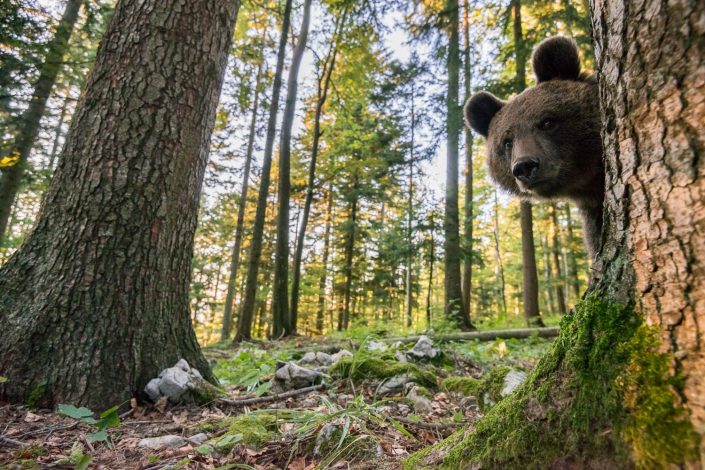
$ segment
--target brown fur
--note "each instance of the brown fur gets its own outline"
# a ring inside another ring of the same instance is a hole
[[[564,37],[556,37],[543,41],[534,52],[533,63],[539,83],[504,103],[487,92],[477,93],[467,102],[465,115],[468,125],[486,138],[488,150],[488,165],[490,175],[499,186],[517,196],[529,199],[567,199],[573,201],[581,212],[587,248],[592,258],[598,252],[602,225],[602,207],[604,195],[604,172],[600,131],[601,124],[598,103],[598,91],[595,79],[580,74],[577,48],[572,40]],[[526,161],[532,161],[532,170],[520,171],[518,165]]]

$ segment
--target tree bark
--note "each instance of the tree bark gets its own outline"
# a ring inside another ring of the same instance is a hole
[[[606,175],[603,245],[593,265],[593,276],[587,297],[578,304],[574,314],[564,317],[560,335],[546,357],[542,358],[523,386],[488,412],[471,433],[464,431],[408,460],[404,468],[701,468],[705,461],[705,396],[702,318],[705,307],[705,198],[705,160],[699,158],[705,151],[702,117],[705,113],[705,29],[705,3],[695,0],[676,3],[626,0],[594,3],[592,13],[603,125],[603,139]]]
[[[323,63],[321,74],[318,80],[316,107],[314,117],[313,139],[311,157],[309,168],[307,189],[302,216],[297,239],[293,266],[291,304],[291,317],[294,330],[296,330],[298,319],[298,312],[300,293],[301,266],[306,233],[315,190],[316,169],[321,135],[321,119],[323,108],[326,103],[331,82],[332,73],[334,69],[337,53],[337,47],[342,28],[346,21],[347,14],[343,13],[337,20],[336,25],[327,55]],[[320,314],[317,318],[317,330],[322,332],[322,313],[319,308]],[[321,325],[318,329],[319,319]]]
[[[414,184],[415,135],[416,125],[415,98],[415,90],[412,82],[411,99],[411,135],[409,164],[407,222],[407,245],[406,268],[406,277],[405,281],[406,293],[406,323],[407,327],[411,327],[413,323],[413,318],[412,314],[413,310],[412,273],[413,265],[413,206]]]
[[[207,378],[214,379],[197,343],[189,318],[190,267],[201,185],[207,161],[209,142],[239,3],[214,0],[196,0],[187,3],[161,0],[119,1],[97,53],[95,66],[76,110],[57,171],[50,184],[35,230],[0,271],[0,374],[9,379],[0,390],[2,397],[43,406],[71,403],[99,409],[118,404],[141,392],[147,381],[183,357]]]
[[[333,187],[330,183],[327,193],[327,203],[325,219],[324,244],[321,265],[322,263],[322,271],[319,282],[318,309],[317,311],[316,324],[317,331],[322,334],[323,330],[324,317],[326,302],[326,293],[328,270],[328,263],[330,248],[330,240],[332,221]]]
[[[460,272],[461,253],[459,235],[458,181],[459,157],[458,149],[461,120],[461,109],[458,102],[459,92],[460,57],[459,48],[459,5],[458,0],[446,0],[446,12],[448,16],[448,52],[447,63],[448,85],[446,100],[447,120],[446,124],[447,136],[447,164],[444,227],[444,260],[445,272],[444,282],[445,308],[446,316],[457,324],[459,328],[468,329],[474,328],[470,320],[464,305]]]
[[[10,153],[16,154],[19,158],[15,165],[0,170],[0,243],[4,238],[11,210],[20,187],[22,179],[28,164],[28,159],[39,132],[41,120],[45,113],[47,102],[63,64],[63,58],[69,48],[69,40],[73,31],[83,0],[68,0],[63,15],[49,44],[47,54],[39,71],[39,75],[28,107],[20,119],[18,133]]]
[[[465,308],[469,317],[472,318],[472,273],[473,229],[473,148],[474,138],[471,130],[466,127],[465,132],[465,154],[466,158],[465,167],[464,235],[465,239],[464,248],[464,256],[462,286]],[[472,81],[471,50],[469,28],[469,0],[464,0],[464,44],[465,102],[471,97],[472,91],[471,87]]]
[[[290,177],[291,143],[292,131],[295,114],[298,90],[298,76],[301,63],[306,46],[310,21],[312,0],[305,0],[303,17],[299,37],[294,51],[287,82],[288,89],[281,133],[279,161],[279,177],[277,235],[275,254],[273,293],[272,311],[273,321],[273,337],[289,336],[295,332],[295,326],[289,310],[288,282],[289,254],[289,205],[291,181]]]
[[[221,340],[224,341],[230,338],[232,327],[232,313],[235,294],[235,285],[240,264],[241,244],[242,246],[245,212],[249,187],[249,183],[254,146],[256,136],[260,94],[259,90],[264,68],[264,57],[259,65],[254,86],[254,99],[252,105],[252,110],[243,176],[241,194],[238,206],[238,211],[235,232],[235,239],[231,257],[230,269],[223,315],[223,321],[221,333]]]
[[[561,273],[560,250],[560,244],[559,229],[556,203],[552,202],[549,206],[549,211],[551,219],[551,237],[552,239],[551,248],[553,264],[553,277],[559,314],[565,315],[567,311],[564,291],[563,286],[563,281]]]
[[[292,6],[292,0],[287,0],[285,6],[272,91],[266,140],[260,181],[260,185],[249,256],[245,291],[238,321],[237,332],[235,338],[235,342],[251,339],[252,322],[255,308],[260,260],[262,252],[263,234],[266,214],[267,200],[269,194],[270,178],[274,141],[276,134],[276,125],[282,81],[282,76],[289,32]]]
[[[347,330],[349,325],[351,308],[351,295],[352,289],[353,267],[354,247],[356,239],[358,202],[358,185],[356,180],[353,186],[353,195],[349,206],[348,225],[346,233],[344,253],[345,258],[344,273],[345,277],[344,292],[344,299],[342,315],[342,321],[339,329]]]
[[[503,314],[506,314],[507,310],[506,295],[506,287],[503,262],[501,255],[499,233],[499,209],[497,189],[493,189],[494,202],[493,207],[494,207],[493,216],[494,224],[493,229],[494,247],[496,262],[496,267],[495,271],[499,280],[501,306]]]
[[[570,248],[567,252],[568,258],[567,262],[569,277],[570,275],[570,283],[573,293],[573,295],[576,300],[580,298],[581,291],[580,288],[580,280],[578,276],[578,271],[576,259],[576,255],[572,248],[575,246],[575,239],[573,233],[573,227],[570,204],[565,203],[567,226],[567,235]]]

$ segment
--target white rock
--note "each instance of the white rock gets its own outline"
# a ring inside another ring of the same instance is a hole
[[[387,350],[388,349],[388,345],[386,343],[379,341],[372,340],[367,343],[366,347],[368,351],[379,351],[383,352]]]
[[[376,393],[379,395],[384,395],[401,391],[405,384],[412,382],[415,380],[412,376],[404,374],[405,375],[398,375],[390,378],[383,382],[378,388]]]
[[[431,359],[435,358],[441,354],[441,351],[438,349],[433,347],[433,342],[428,336],[422,335],[412,349],[407,352],[407,356],[412,356],[417,359]]]
[[[418,387],[414,385],[406,396],[406,397],[411,400],[414,406],[414,411],[417,413],[430,413],[433,411],[432,402],[431,400],[421,394]]]
[[[208,438],[207,434],[203,433],[200,433],[195,435],[188,438],[188,442],[189,441],[194,444],[199,445],[206,441]]]
[[[191,376],[187,372],[180,368],[176,367],[172,367],[163,371],[160,377],[159,389],[161,394],[168,397],[172,402],[177,402],[182,395],[191,387]]]
[[[194,368],[193,367],[190,371],[192,376],[194,376],[196,379],[203,380],[203,378],[199,370]]]
[[[174,435],[166,435],[157,437],[141,439],[138,443],[138,446],[142,447],[146,447],[154,450],[158,450],[172,448],[179,448],[184,446],[188,442],[183,437]]]
[[[290,390],[303,388],[319,382],[322,378],[324,374],[321,372],[299,366],[293,363],[287,363],[275,371],[274,381],[280,390]]]
[[[154,378],[149,381],[144,390],[151,400],[156,401],[160,398],[161,394],[159,386],[162,380],[158,378]]]
[[[500,393],[501,397],[505,397],[513,392],[526,380],[527,376],[525,372],[517,370],[511,370],[504,376],[504,384],[503,388]]]
[[[190,372],[191,370],[190,366],[189,365],[185,359],[181,359],[175,364],[177,365],[173,366],[181,369],[186,372]]]
[[[345,357],[353,357],[353,353],[347,350],[343,349],[332,355],[331,356],[332,363],[336,363],[340,360]]]

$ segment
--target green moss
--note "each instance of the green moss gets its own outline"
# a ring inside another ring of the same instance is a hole
[[[14,453],[14,458],[19,459],[30,459],[40,457],[46,455],[47,453],[46,449],[40,444],[31,444],[18,448]]]
[[[477,425],[475,432],[459,431],[449,438],[412,456],[404,464],[405,469],[430,468],[456,469],[475,465],[484,468],[538,468],[565,467],[627,468],[631,467],[656,468],[688,461],[694,454],[695,445],[694,432],[681,406],[674,402],[673,385],[667,374],[668,357],[656,352],[657,342],[642,321],[632,310],[590,296],[578,305],[574,314],[564,318],[560,335],[520,388],[513,394],[496,404]]]
[[[477,392],[480,382],[480,380],[470,377],[451,376],[443,380],[441,384],[441,388],[446,391],[459,393],[465,396],[477,396]]]
[[[447,391],[458,392],[466,396],[476,396],[480,409],[485,410],[502,400],[501,392],[504,387],[504,378],[511,369],[505,366],[501,366],[492,369],[480,379],[476,379],[469,377],[461,377],[455,376],[445,379],[442,383],[441,387]]]
[[[435,374],[427,370],[422,369],[415,364],[393,360],[387,360],[372,356],[363,356],[361,357],[352,357],[344,358],[339,361],[330,368],[329,372],[332,376],[342,378],[351,378],[355,380],[374,379],[384,379],[393,377],[398,375],[407,374],[413,376],[420,385],[432,387],[436,386],[436,378]]]
[[[278,432],[276,415],[267,413],[248,413],[229,418],[202,424],[196,429],[202,432],[216,432],[227,429],[226,433],[216,439],[212,440],[211,443],[218,451],[227,453],[231,450],[233,446],[240,443],[257,448],[274,438]]]
[[[36,409],[40,407],[46,400],[49,391],[49,387],[46,382],[42,382],[42,383],[35,385],[31,390],[27,396],[25,403],[29,409]]]
[[[200,380],[193,389],[190,389],[184,397],[184,401],[188,402],[192,402],[199,405],[204,405],[213,402],[219,397],[224,396],[225,392],[221,389],[205,381]]]

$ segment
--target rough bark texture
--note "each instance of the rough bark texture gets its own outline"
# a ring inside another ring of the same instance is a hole
[[[230,338],[232,326],[232,315],[235,292],[235,285],[240,263],[241,248],[243,237],[244,219],[248,193],[252,159],[253,155],[259,106],[259,102],[260,94],[259,90],[264,68],[264,60],[259,64],[254,86],[254,95],[246,154],[241,193],[240,199],[238,205],[238,211],[235,232],[235,239],[231,257],[230,270],[225,301],[221,334],[221,340],[224,341]]]
[[[293,55],[287,82],[288,87],[281,134],[279,162],[279,182],[278,201],[279,211],[277,221],[277,238],[275,250],[275,256],[272,313],[273,317],[273,337],[279,337],[292,334],[295,330],[295,324],[290,314],[288,290],[289,246],[289,205],[291,181],[290,175],[291,145],[292,131],[295,115],[298,90],[298,76],[301,63],[306,47],[311,14],[311,8],[312,0],[305,0],[301,29]]]
[[[520,216],[522,243],[523,299],[524,314],[526,321],[529,326],[544,326],[539,313],[538,294],[538,280],[533,233],[532,204],[527,201],[520,201]]]
[[[287,0],[285,6],[283,17],[271,98],[267,131],[257,204],[250,249],[244,298],[241,307],[235,341],[240,341],[251,338],[252,323],[255,311],[260,261],[262,249],[267,200],[269,193],[269,189],[272,158],[276,133],[276,126],[282,82],[282,76],[287,45],[292,5],[292,0]]]
[[[28,163],[28,159],[40,129],[40,122],[46,110],[47,103],[59,72],[63,64],[63,58],[68,49],[70,39],[83,0],[69,0],[49,46],[46,58],[39,71],[40,73],[27,109],[20,118],[18,133],[11,151],[20,157],[16,165],[0,170],[0,242],[2,242],[7,229],[11,211],[13,205]]]
[[[705,3],[698,0],[667,3],[656,0],[595,1],[593,17],[603,122],[606,176],[605,218],[602,248],[595,261],[590,293],[562,323],[560,336],[520,389],[490,410],[473,432],[460,432],[444,442],[415,456],[406,463],[405,468],[677,468],[702,468],[704,461],[705,400],[702,316],[705,309],[705,142],[702,126],[705,113]]]
[[[444,231],[444,265],[445,269],[444,278],[445,308],[446,316],[454,321],[462,328],[472,328],[463,300],[460,270],[461,253],[459,231],[458,183],[459,155],[458,151],[460,130],[462,124],[461,109],[458,103],[459,91],[460,58],[459,49],[459,5],[458,0],[446,0],[446,11],[449,17],[448,26],[449,43],[447,63],[448,85],[446,100],[447,116],[447,162]]]
[[[231,1],[120,0],[97,54],[96,64],[77,107],[57,171],[48,190],[36,228],[0,272],[0,374],[9,378],[0,388],[3,397],[48,406],[63,403],[81,404],[97,409],[124,402],[164,368],[183,358],[209,378],[213,377],[200,351],[189,320],[188,301],[190,268],[199,199],[214,118],[238,5]]]

